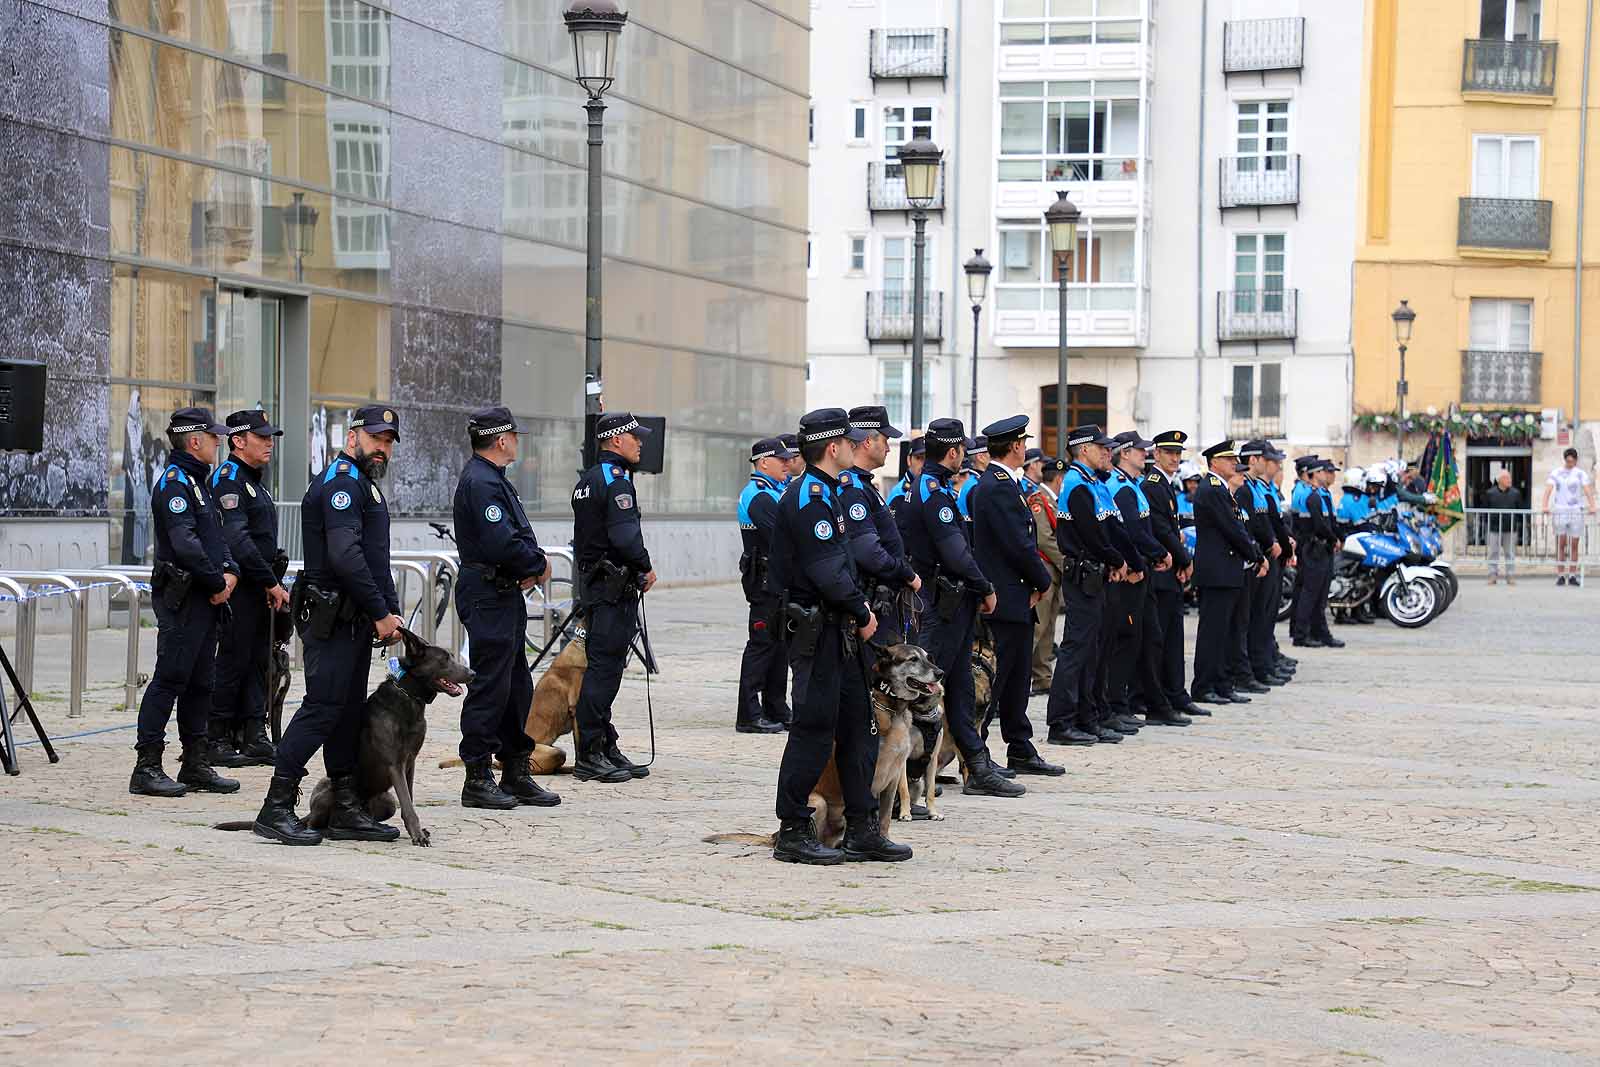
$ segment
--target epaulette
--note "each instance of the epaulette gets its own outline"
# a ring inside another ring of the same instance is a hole
[[[809,489],[809,495],[813,497],[818,497],[822,496],[824,491],[822,485],[817,482],[811,482]]]
[[[1010,477],[1005,468],[995,465],[991,465],[999,479],[1010,480]]]
[[[623,469],[619,466],[612,465],[611,471],[612,477],[621,477],[624,473]]]
[[[1215,473],[1208,473],[1208,479],[1210,484],[1216,487],[1226,488],[1225,484],[1221,478]]]

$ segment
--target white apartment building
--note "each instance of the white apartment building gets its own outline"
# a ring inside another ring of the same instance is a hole
[[[910,310],[910,215],[863,205],[903,139],[929,133],[945,152],[944,194],[929,223],[928,416],[970,416],[973,319],[960,266],[979,247],[995,268],[979,324],[977,426],[1017,411],[1029,414],[1045,448],[1055,448],[1059,278],[1042,215],[1063,189],[1083,215],[1068,281],[1069,389],[1066,426],[1095,421],[1109,428],[1189,428],[1197,440],[1268,434],[1304,452],[1343,443],[1350,412],[1349,305],[1354,240],[1360,96],[1345,75],[1362,47],[1362,5],[1300,5],[1299,0],[965,0],[817,0],[813,5],[812,241],[808,403],[856,403],[868,381],[892,412],[909,413],[909,318],[874,320],[874,308]],[[884,77],[884,42],[919,74]]]

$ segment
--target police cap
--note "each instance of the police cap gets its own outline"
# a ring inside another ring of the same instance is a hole
[[[1252,439],[1239,446],[1236,453],[1241,458],[1264,457],[1270,446],[1266,441],[1259,439]]]
[[[778,439],[787,450],[791,453],[797,455],[799,451],[799,443],[798,436],[792,433],[778,434]]]
[[[173,412],[166,430],[169,435],[202,432],[217,435],[225,435],[229,432],[226,426],[216,423],[209,409],[198,407],[185,407]]]
[[[969,456],[980,454],[987,454],[989,451],[989,440],[987,436],[981,434],[967,440],[967,452]]]
[[[876,405],[853,407],[847,414],[852,427],[880,433],[889,439],[897,439],[903,436],[902,431],[892,425],[889,421],[885,407]]]
[[[1046,458],[1041,449],[1035,448],[1031,448],[1026,450],[1024,457],[1024,464],[1042,461]]]
[[[628,411],[603,413],[596,422],[595,433],[596,440],[606,440],[627,433],[643,438],[652,433],[648,426],[641,424],[635,416]]]
[[[1154,447],[1159,449],[1163,448],[1181,451],[1185,451],[1188,438],[1187,432],[1180,430],[1170,430],[1160,432],[1152,439]]]
[[[1076,447],[1087,444],[1099,444],[1105,447],[1112,447],[1114,443],[1112,439],[1106,436],[1100,426],[1096,424],[1087,424],[1070,430],[1066,444],[1070,447]]]
[[[398,440],[400,436],[398,417],[392,408],[381,405],[369,405],[357,409],[350,424],[350,430],[364,430],[370,433],[390,432]]]
[[[519,428],[509,409],[503,406],[493,406],[473,411],[469,417],[468,423],[469,435],[477,442],[487,441],[503,433],[524,434],[528,432]]]
[[[1222,457],[1237,458],[1238,454],[1233,440],[1225,439],[1203,450],[1202,454],[1208,460]]]
[[[760,439],[753,444],[750,457],[752,463],[763,459],[770,458],[787,461],[796,454],[783,445],[781,438],[773,437]]]
[[[1310,454],[1295,458],[1294,462],[1297,472],[1305,472],[1314,468],[1320,461],[1320,457],[1314,454]]]
[[[261,436],[276,437],[283,436],[284,431],[270,424],[266,412],[259,409],[235,411],[227,417],[227,433],[231,435],[249,432]]]
[[[1129,448],[1144,450],[1150,449],[1154,443],[1149,440],[1145,439],[1134,429],[1117,434],[1112,438],[1114,451],[1120,452]]]
[[[959,419],[945,418],[934,420],[928,424],[926,437],[931,441],[947,445],[964,444],[966,440],[963,423]]]
[[[1018,414],[994,422],[985,427],[983,432],[991,446],[1009,447],[1015,440],[1024,439],[1030,436],[1027,431],[1029,420],[1026,415]]]
[[[922,437],[917,437],[910,443],[908,455],[913,456],[921,456],[925,455],[926,449],[926,440]]]
[[[1051,457],[1044,457],[1042,461],[1041,478],[1047,480],[1066,471],[1068,464],[1062,459]]]
[[[868,430],[853,427],[844,408],[826,408],[811,411],[801,417],[799,425],[799,438],[802,445],[824,442],[842,437],[856,443],[867,440]]]
[[[1286,458],[1286,453],[1279,449],[1268,440],[1266,443],[1266,449],[1263,453],[1265,459],[1280,462]]]
[[[1336,472],[1342,469],[1331,459],[1320,459],[1314,469]]]

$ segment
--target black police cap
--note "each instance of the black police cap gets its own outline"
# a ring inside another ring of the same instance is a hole
[[[849,410],[848,418],[852,427],[869,431],[882,433],[887,439],[899,439],[904,433],[889,422],[886,408],[880,405],[857,406]]]
[[[1046,459],[1042,450],[1038,448],[1031,448],[1026,450],[1024,458],[1024,463],[1030,463]]]
[[[964,444],[966,440],[963,423],[958,419],[945,418],[933,420],[929,424],[927,430],[927,439],[934,442],[949,445]]]
[[[216,422],[209,409],[201,407],[186,407],[176,410],[171,416],[166,432],[170,435],[197,432],[202,432],[217,435],[225,435],[229,432],[227,427]]]
[[[1153,442],[1143,438],[1135,429],[1119,433],[1112,438],[1114,450],[1121,451],[1130,448],[1148,450],[1153,446]]]
[[[969,455],[986,454],[990,451],[990,443],[989,439],[986,435],[980,434],[968,439],[967,451]]]
[[[773,437],[758,440],[753,444],[750,457],[751,463],[762,459],[771,458],[788,461],[796,454],[785,446],[781,438]]]
[[[504,433],[524,434],[529,432],[519,428],[514,417],[506,406],[492,406],[471,412],[468,422],[469,433],[473,438],[481,440],[492,438]]]
[[[1203,450],[1202,455],[1208,460],[1224,457],[1231,458],[1238,458],[1238,452],[1232,439],[1225,439]]]
[[[1027,438],[1028,417],[1024,415],[1015,415],[994,422],[985,427],[983,431],[991,447],[995,446],[1006,447],[1016,440]]]
[[[1061,459],[1052,457],[1044,457],[1042,462],[1041,475],[1042,479],[1048,479],[1058,474],[1064,474],[1068,466],[1067,462]]]
[[[1294,462],[1297,471],[1306,471],[1312,469],[1320,462],[1320,457],[1315,454],[1310,454],[1297,457]]]
[[[265,411],[258,409],[237,411],[230,414],[226,419],[227,433],[231,435],[249,432],[262,436],[278,437],[283,436],[284,431],[270,424]]]
[[[1088,444],[1099,444],[1109,448],[1114,444],[1113,440],[1105,435],[1100,426],[1096,424],[1087,424],[1074,428],[1069,431],[1067,442],[1069,447],[1076,447]]]
[[[826,408],[811,411],[801,417],[799,425],[799,438],[802,445],[824,442],[842,437],[857,443],[867,440],[869,431],[851,426],[847,410],[840,408]]]
[[[606,440],[628,432],[642,438],[651,434],[650,428],[640,423],[632,413],[624,411],[603,413],[596,422],[595,434],[596,440]]]
[[[926,440],[923,436],[913,439],[909,447],[909,456],[921,456],[925,455],[926,449]]]
[[[369,405],[357,409],[350,424],[350,429],[358,429],[371,433],[390,432],[399,440],[399,421],[396,412],[391,408],[381,405]]]
[[[1259,439],[1253,439],[1245,442],[1237,447],[1237,454],[1239,458],[1264,457],[1270,446],[1266,441]]]
[[[1188,435],[1184,430],[1169,430],[1160,432],[1152,439],[1154,447],[1173,449],[1181,451],[1186,450]]]

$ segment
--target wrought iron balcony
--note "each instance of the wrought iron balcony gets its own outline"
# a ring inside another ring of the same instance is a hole
[[[1258,394],[1235,397],[1224,396],[1224,410],[1227,416],[1228,436],[1240,440],[1279,437],[1284,435],[1286,394]]]
[[[1461,352],[1461,403],[1536,405],[1542,400],[1542,353],[1530,351],[1468,350]]]
[[[1553,97],[1557,52],[1557,41],[1516,41],[1467,39],[1465,43],[1462,74],[1462,92],[1513,94],[1546,97]]]
[[[1303,68],[1305,21],[1303,17],[1280,18],[1230,21],[1225,24],[1223,40],[1223,73],[1299,70]]]
[[[888,162],[875,162],[868,165],[867,178],[867,197],[869,212],[890,211],[912,211],[913,206],[907,197],[902,166],[898,163]],[[926,210],[943,211],[945,204],[945,169],[942,162],[939,167],[935,198]]]
[[[1220,160],[1219,187],[1220,208],[1298,205],[1300,197],[1300,155],[1294,154],[1285,156],[1238,156],[1224,157]]]
[[[895,28],[873,29],[869,31],[869,72],[872,79],[919,78],[946,78],[948,63],[948,29],[941,27]]]
[[[1218,295],[1218,342],[1277,340],[1293,340],[1297,337],[1298,319],[1297,314],[1298,290],[1222,290]]]
[[[1552,201],[1540,200],[1476,197],[1461,197],[1459,203],[1458,230],[1458,247],[1465,248],[1549,253],[1551,244]]]
[[[910,289],[905,290],[869,291],[866,295],[866,338],[870,341],[911,341],[913,332],[913,297]],[[924,337],[928,340],[943,340],[943,292],[925,290],[923,304],[923,319]]]

